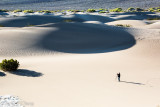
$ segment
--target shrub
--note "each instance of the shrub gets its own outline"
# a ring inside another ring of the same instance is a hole
[[[17,60],[9,59],[11,60],[4,59],[2,62],[1,64],[0,62],[0,66],[1,70],[6,71],[13,71],[17,70],[19,66],[19,62]]]
[[[9,10],[3,9],[1,9],[0,12],[9,12]]]
[[[140,12],[145,10],[141,8],[136,8],[136,11]]]
[[[122,8],[116,8],[109,11],[113,12],[122,12]]]
[[[153,12],[157,11],[156,10],[156,8],[149,8],[148,11]]]
[[[122,25],[124,24],[117,24],[114,26],[123,27],[131,27],[131,25],[127,24]]]
[[[108,9],[106,9],[100,8],[99,11],[108,11]]]
[[[65,12],[67,10],[62,10],[59,12]]]
[[[43,11],[38,11],[36,12],[45,13],[52,13],[54,11],[46,10],[41,10]]]
[[[25,10],[22,12],[27,13],[33,13],[35,11],[31,10]]]
[[[83,10],[79,11],[82,12],[86,12]]]
[[[21,12],[23,11],[20,9],[15,10],[13,11],[14,13]]]
[[[96,10],[94,9],[88,9],[87,12],[96,12]]]
[[[135,10],[135,8],[131,7],[126,10],[129,12],[134,12]]]
[[[68,12],[72,12],[77,13],[75,12],[80,12],[80,10],[67,10]]]
[[[98,13],[108,13],[105,11],[101,11]]]
[[[42,12],[46,13],[50,13],[52,12],[48,10],[44,10]]]

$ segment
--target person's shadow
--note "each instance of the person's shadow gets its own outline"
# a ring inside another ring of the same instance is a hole
[[[144,85],[146,84],[134,82],[123,81],[119,81],[121,82],[133,84],[140,85]]]
[[[34,71],[23,69],[19,69],[16,71],[10,71],[9,73],[21,76],[34,77],[39,77],[43,75],[42,73]]]

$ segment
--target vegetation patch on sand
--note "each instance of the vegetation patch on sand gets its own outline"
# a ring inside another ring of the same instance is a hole
[[[114,26],[123,27],[131,27],[133,25],[125,24],[117,24]]]
[[[34,11],[32,10],[25,10],[22,12],[27,13],[34,13]]]
[[[67,19],[65,20],[62,21],[64,22],[73,22],[73,20]]]
[[[89,9],[85,12],[96,12],[96,10],[94,9]]]
[[[90,13],[97,12],[102,13],[117,12],[160,12],[160,7],[154,7],[146,9],[141,8],[137,7],[129,7],[128,9],[124,9],[120,7],[116,7],[118,8],[110,9],[101,8],[99,9],[94,9],[80,10],[73,9],[65,10],[40,10],[36,11],[32,10],[23,10],[19,9],[13,10],[1,9],[0,12],[11,12],[18,13],[16,12],[31,13],[37,12],[44,13],[48,13],[63,12],[61,13],[68,12],[76,13],[79,12],[86,12]]]
[[[18,68],[20,64],[19,63],[17,60],[11,59],[10,60],[4,59],[0,64],[0,69],[4,71],[16,71]]]
[[[4,25],[0,25],[0,27],[6,27]]]
[[[110,12],[122,12],[122,8],[114,8],[116,9],[111,9]]]
[[[147,20],[160,20],[160,17],[150,17],[152,18],[147,18]]]
[[[21,12],[23,11],[20,9],[15,10],[13,11],[14,13]]]

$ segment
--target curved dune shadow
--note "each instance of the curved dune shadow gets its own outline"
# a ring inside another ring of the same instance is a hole
[[[0,76],[6,76],[6,74],[2,72],[0,72]]]
[[[100,53],[116,51],[126,49],[132,47],[136,42],[133,36],[127,32],[121,29],[115,27],[96,25],[98,24],[80,23],[60,23],[56,24],[53,24],[53,26],[51,26],[59,29],[55,31],[51,31],[40,39],[36,45],[37,46],[39,46],[39,48],[47,49],[47,50],[63,52],[68,53]]]
[[[21,76],[34,77],[39,77],[43,75],[42,73],[29,70],[23,69],[18,69],[17,71],[13,71],[9,73]]]

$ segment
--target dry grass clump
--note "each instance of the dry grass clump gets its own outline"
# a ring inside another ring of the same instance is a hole
[[[147,18],[147,20],[160,20],[160,17],[150,17],[152,18]]]
[[[36,25],[30,24],[29,23],[24,27],[32,27]]]
[[[67,19],[65,20],[62,21],[64,22],[73,22],[73,20]]]
[[[114,26],[123,27],[131,27],[133,25],[125,24],[117,24]]]
[[[4,25],[0,25],[0,27],[6,27]]]

